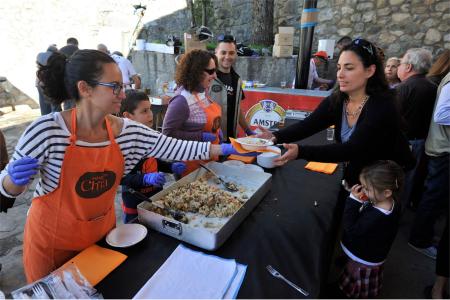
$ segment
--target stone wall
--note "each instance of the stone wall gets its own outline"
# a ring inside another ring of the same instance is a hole
[[[235,66],[237,72],[243,80],[257,80],[261,83],[265,83],[269,86],[279,87],[281,81],[287,81],[288,85],[292,82],[295,74],[295,66],[296,60],[293,58],[253,57],[239,57]],[[175,61],[175,56],[171,54],[167,54],[144,51],[137,51],[132,53],[133,63],[137,72],[142,75],[142,87],[150,89],[152,94],[156,94],[158,88],[156,82],[170,81],[173,80],[176,66]]]
[[[332,39],[337,40],[342,36],[347,35],[353,38],[362,37],[372,41],[385,50],[387,56],[400,56],[410,47],[424,47],[437,54],[444,48],[450,48],[450,2],[445,0],[318,0],[319,14],[319,23],[316,27],[313,45],[313,52],[317,49],[318,39]],[[235,35],[238,41],[248,43],[251,37],[252,15],[252,0],[211,0],[213,8],[214,15],[209,17],[214,19],[211,28],[215,34],[228,33]],[[303,0],[274,0],[274,34],[279,26],[298,26],[302,10]],[[179,13],[159,19],[155,24],[146,24],[146,35],[161,39],[170,33],[177,33],[180,37],[188,22],[182,23],[178,18],[189,17],[190,13],[185,9],[183,13]],[[299,46],[299,28],[295,34],[294,46]]]

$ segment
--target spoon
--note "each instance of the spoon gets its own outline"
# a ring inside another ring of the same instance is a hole
[[[186,218],[184,213],[174,209],[166,207],[152,201],[147,197],[143,194],[135,190],[130,187],[127,187],[127,191],[136,196],[137,196],[143,200],[146,201],[150,202],[153,206],[157,207],[169,213],[176,221],[180,221],[186,223],[187,223],[187,218]]]
[[[211,169],[205,165],[201,163],[200,162],[200,166],[215,176],[223,185],[226,189],[232,192],[234,192],[238,191],[237,185],[235,184],[224,180],[220,177]]]

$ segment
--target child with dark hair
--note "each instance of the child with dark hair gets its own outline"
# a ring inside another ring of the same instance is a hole
[[[173,172],[176,176],[180,176],[186,169],[185,163],[181,162],[170,163],[151,157],[147,157],[139,161],[133,169],[121,180],[122,190],[122,207],[124,215],[124,223],[128,223],[137,217],[137,206],[143,199],[130,192],[130,188],[144,195],[148,198],[160,191],[166,180],[163,172]],[[151,109],[151,104],[147,95],[142,92],[134,90],[126,90],[126,98],[121,102],[120,116],[140,123],[150,127],[152,126],[153,116]]]
[[[383,265],[397,233],[400,214],[400,204],[399,199],[404,179],[403,169],[393,161],[385,161],[378,161],[362,170],[359,177],[360,183],[353,186],[350,195],[346,201],[343,218],[343,234],[341,242],[341,246],[347,257],[347,262],[340,277],[339,287],[348,298],[372,298],[377,297],[382,285],[382,279]]]

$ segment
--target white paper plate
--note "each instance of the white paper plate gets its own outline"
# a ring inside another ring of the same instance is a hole
[[[257,150],[262,150],[269,146],[273,145],[273,142],[269,140],[260,138],[253,137],[247,136],[249,137],[244,137],[236,139],[237,142],[241,144],[242,147],[246,150],[252,151]]]
[[[259,166],[251,164],[246,164],[241,167],[242,168],[252,171],[263,172],[264,172],[264,169]]]
[[[136,244],[145,238],[147,234],[147,228],[140,224],[121,224],[109,232],[106,238],[106,242],[110,245],[114,247],[129,247]]]

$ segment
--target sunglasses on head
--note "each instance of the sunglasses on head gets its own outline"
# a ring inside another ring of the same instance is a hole
[[[219,35],[218,40],[218,42],[234,43],[236,42],[235,38],[231,35],[225,35],[221,34],[223,35]]]
[[[212,68],[214,69],[205,69],[203,70],[209,74],[210,75],[214,75],[212,74],[216,73],[216,68]]]
[[[359,38],[356,39],[352,41],[352,45],[354,45],[362,48],[368,52],[369,54],[373,56],[374,54],[374,48],[371,43],[363,39]]]

